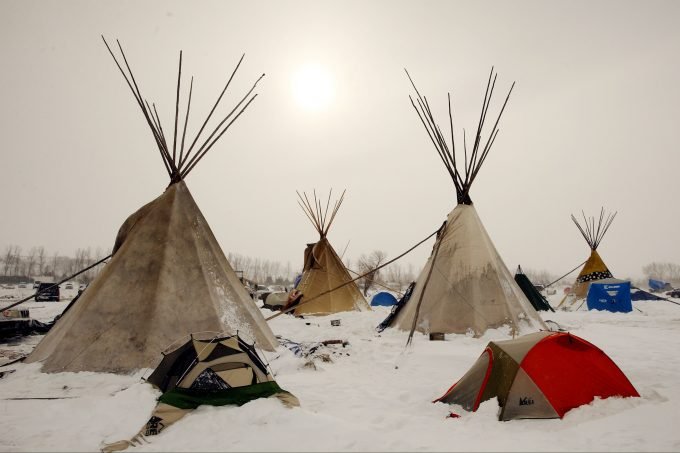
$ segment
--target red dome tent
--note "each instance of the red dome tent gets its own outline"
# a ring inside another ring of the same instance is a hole
[[[435,401],[461,405],[465,410],[476,411],[480,403],[497,396],[500,406],[499,417],[501,421],[526,418],[562,418],[569,410],[591,402],[596,398],[639,396],[632,384],[614,362],[601,350],[583,339],[569,333],[541,331],[511,340],[491,342],[468,372],[441,397]]]

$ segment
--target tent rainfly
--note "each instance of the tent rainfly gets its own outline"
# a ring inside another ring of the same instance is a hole
[[[296,397],[278,386],[266,364],[259,356],[255,348],[241,339],[238,335],[200,339],[192,335],[187,342],[178,347],[163,352],[163,359],[146,381],[163,392],[149,420],[136,436],[129,440],[125,440],[106,445],[101,451],[107,452],[122,451],[131,446],[141,445],[149,441],[148,436],[158,435],[166,428],[179,420],[196,408],[202,405],[222,406],[227,405],[240,406],[258,398],[277,398],[287,407],[296,407],[300,405]]]
[[[515,281],[523,292],[534,308],[538,311],[554,311],[547,300],[536,288],[523,271],[519,265],[514,277]]]
[[[561,418],[571,409],[590,403],[596,398],[621,397],[639,397],[638,393],[619,367],[600,349],[583,339],[567,332],[544,332],[525,335],[511,340],[490,342],[469,371],[442,396],[434,401],[460,405],[464,410],[475,412],[484,401],[496,398],[500,407],[497,419],[504,421],[515,419]]]
[[[497,77],[492,67],[483,101],[480,118],[473,141],[469,142],[463,130],[463,146],[456,151],[450,93],[448,99],[451,149],[440,127],[435,121],[427,99],[419,93],[412,79],[408,76],[416,94],[416,100],[410,97],[412,103],[455,187],[457,203],[440,229],[431,254],[416,282],[415,288],[409,300],[401,304],[390,325],[410,332],[409,342],[415,330],[425,333],[471,333],[481,336],[487,329],[509,325],[514,333],[539,330],[546,327],[537,312],[516,284],[489,237],[477,213],[470,196],[470,190],[499,132],[498,124],[511,93],[510,89],[488,138],[483,139],[483,131]]]
[[[170,181],[164,193],[132,214],[122,225],[116,238],[111,260],[74,305],[39,344],[28,358],[27,362],[42,362],[45,372],[86,371],[126,373],[137,369],[153,367],[157,362],[159,352],[179,337],[193,332],[212,331],[239,335],[267,350],[274,350],[278,342],[258,309],[235,274],[185,183],[185,178],[257,96],[252,93],[261,77],[203,141],[199,139],[241,63],[243,56],[231,74],[227,83],[193,140],[185,146],[193,79],[189,91],[183,129],[178,128],[182,61],[180,52],[174,132],[169,146],[156,107],[144,99],[120,45],[121,63],[104,39],[106,46],[126,81],[151,130]]]
[[[337,289],[333,289],[353,280],[327,238],[327,234],[344,199],[345,190],[329,212],[332,190],[331,190],[324,210],[321,201],[313,192],[313,203],[306,193],[298,194],[300,206],[320,236],[318,242],[307,244],[304,254],[304,260],[302,277],[296,288],[303,296],[299,307],[294,310],[294,315],[321,315],[354,310],[370,310],[369,305],[354,282],[349,283]],[[313,298],[315,299],[307,303],[304,302]]]
[[[608,268],[597,251],[597,249],[616,216],[617,212],[605,214],[604,208],[602,208],[597,223],[594,216],[586,217],[582,210],[583,222],[582,226],[573,214],[571,216],[572,220],[581,233],[586,242],[590,248],[590,255],[577,277],[575,282],[572,286],[570,291],[563,299],[558,306],[558,308],[569,310],[576,308],[580,306],[577,302],[586,298],[590,282],[611,278],[613,277]]]

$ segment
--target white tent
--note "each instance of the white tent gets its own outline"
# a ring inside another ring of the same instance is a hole
[[[175,145],[169,150],[157,115],[143,99],[131,72],[127,74],[121,69],[151,128],[171,182],[163,194],[134,213],[125,221],[117,236],[112,259],[72,307],[58,321],[29,357],[27,362],[42,362],[44,372],[75,371],[125,372],[155,366],[160,353],[176,340],[191,333],[209,331],[230,335],[237,334],[264,349],[273,350],[278,343],[263,317],[232,269],[201,212],[190,193],[184,179],[231,123],[223,126],[226,120],[238,118],[252,100],[254,96],[234,115],[238,107],[249,97],[255,86],[219,125],[202,146],[184,151],[184,135],[177,141],[177,118],[175,122]],[[178,78],[178,106],[181,82]]]
[[[502,260],[487,233],[476,211],[469,194],[469,190],[498,133],[497,125],[512,90],[508,94],[491,133],[484,145],[482,138],[483,128],[496,78],[491,71],[476,137],[472,150],[466,151],[463,161],[456,160],[455,141],[449,148],[439,126],[435,122],[427,102],[416,89],[417,100],[410,99],[455,184],[458,204],[449,215],[439,232],[431,255],[416,282],[415,288],[407,302],[398,308],[390,324],[402,330],[430,333],[469,333],[480,335],[488,329],[508,325],[515,333],[535,331],[546,327],[538,314],[516,283],[512,275]],[[453,138],[453,123],[451,119],[450,130]]]

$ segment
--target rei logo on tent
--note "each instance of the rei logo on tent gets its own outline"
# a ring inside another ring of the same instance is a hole
[[[523,406],[532,405],[534,404],[534,400],[532,398],[528,397],[524,396],[526,397],[521,397],[519,400],[519,406]]]

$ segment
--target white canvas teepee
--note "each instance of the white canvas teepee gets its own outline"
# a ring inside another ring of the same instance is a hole
[[[148,121],[172,182],[161,196],[141,208],[125,221],[117,236],[112,259],[79,299],[58,321],[29,357],[27,362],[43,362],[43,372],[75,371],[125,372],[155,366],[160,353],[176,340],[191,333],[209,331],[230,335],[237,334],[264,349],[273,350],[278,343],[263,317],[232,269],[184,181],[186,176],[226,128],[223,120],[202,147],[184,152],[184,135],[178,149],[169,150],[158,119],[145,103],[130,72],[129,78],[121,69]],[[225,119],[238,117],[252,100],[252,97],[234,117],[235,108]],[[251,96],[249,92],[241,102]]]
[[[481,117],[473,148],[465,155],[463,172],[463,162],[456,161],[455,143],[449,148],[440,128],[436,125],[428,104],[416,89],[417,101],[412,101],[454,183],[458,204],[449,215],[439,232],[431,255],[416,282],[415,287],[407,302],[398,309],[390,324],[402,330],[430,333],[469,333],[480,335],[488,329],[508,325],[517,334],[546,328],[541,318],[518,286],[493,245],[470,199],[469,189],[486,157],[498,131],[497,125],[510,95],[511,88],[486,143],[482,148],[482,132],[495,82],[492,68],[483,104]],[[451,135],[453,138],[453,125],[451,120]]]

